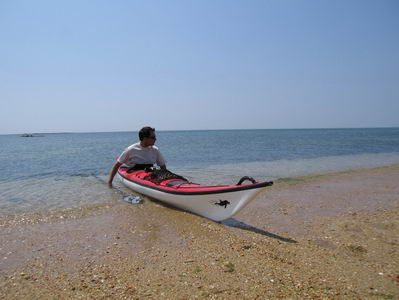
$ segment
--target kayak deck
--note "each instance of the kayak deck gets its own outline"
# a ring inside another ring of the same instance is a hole
[[[133,182],[140,185],[157,190],[160,190],[167,193],[178,194],[190,194],[194,195],[205,194],[210,194],[225,193],[244,190],[265,187],[270,186],[274,183],[270,182],[258,182],[249,184],[235,185],[227,186],[229,185],[217,185],[215,186],[203,185],[189,182],[178,179],[169,179],[162,181],[158,184],[145,179],[152,172],[147,172],[143,170],[132,172],[134,173],[127,173],[125,169],[119,169],[119,175],[125,179]]]

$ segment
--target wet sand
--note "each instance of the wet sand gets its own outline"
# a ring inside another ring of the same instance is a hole
[[[194,299],[199,298],[222,299],[317,298],[324,299],[348,298],[397,299],[399,295],[399,165],[394,166],[280,181],[271,189],[267,190],[231,220],[218,223],[147,200],[143,205],[131,205],[120,200],[106,205],[58,212],[54,214],[39,214],[0,219],[0,299]]]

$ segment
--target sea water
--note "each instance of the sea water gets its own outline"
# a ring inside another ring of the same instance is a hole
[[[284,130],[217,130],[195,131],[157,131],[157,145],[166,157],[168,169],[184,176],[195,182],[207,184],[234,184],[244,175],[253,177],[258,181],[342,171],[362,168],[383,166],[399,163],[399,128],[371,128],[369,129],[306,129]],[[116,191],[108,188],[106,182],[109,171],[118,155],[129,145],[137,141],[137,132],[114,132],[110,133],[83,133],[41,134],[36,137],[22,137],[18,135],[0,135],[0,216],[26,212],[65,209],[110,202],[120,197]],[[115,184],[119,191],[124,189],[115,178]]]

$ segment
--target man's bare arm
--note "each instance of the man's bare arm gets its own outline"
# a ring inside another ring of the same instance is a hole
[[[117,161],[112,168],[109,175],[108,185],[111,187],[112,187],[112,183],[115,176],[119,168],[122,164],[121,163]]]

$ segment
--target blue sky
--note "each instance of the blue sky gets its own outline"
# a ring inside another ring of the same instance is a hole
[[[224,1],[220,0],[174,1],[96,1],[92,0],[42,1],[0,0],[0,133],[122,131],[137,130],[144,125],[151,125],[160,130],[264,128],[388,127],[399,125],[399,0],[356,1],[298,0]]]

